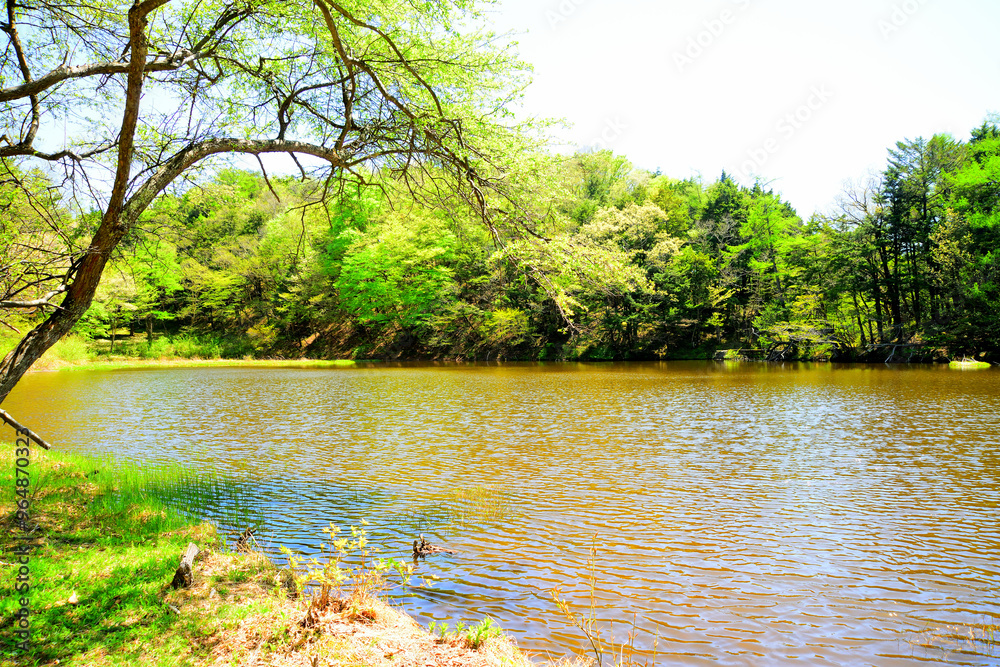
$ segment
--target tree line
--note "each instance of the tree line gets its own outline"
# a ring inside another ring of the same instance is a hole
[[[1000,128],[987,121],[965,143],[944,135],[900,142],[889,150],[886,169],[845,189],[836,214],[802,220],[791,205],[767,187],[743,187],[726,174],[711,183],[648,172],[607,151],[538,156],[528,196],[542,221],[530,236],[500,239],[470,211],[411,199],[389,178],[343,188],[321,206],[309,206],[325,183],[301,177],[268,178],[235,168],[155,201],[114,256],[92,304],[74,331],[94,339],[144,332],[148,340],[185,333],[212,337],[220,354],[231,356],[348,356],[358,358],[525,359],[625,359],[704,358],[721,348],[767,349],[781,342],[795,342],[799,354],[859,360],[883,345],[911,344],[953,356],[995,351],[1000,332],[1000,216]],[[58,227],[86,238],[98,215],[94,213]],[[71,255],[54,234],[46,247],[54,258]],[[24,233],[31,224],[6,225],[6,234]]]
[[[992,118],[963,142],[946,136],[901,142],[891,150],[885,171],[847,191],[839,214],[805,220],[764,183],[745,188],[724,173],[713,183],[649,173],[606,151],[562,157],[547,153],[544,122],[518,120],[512,112],[530,78],[513,45],[491,33],[484,12],[489,0],[414,3],[407,0],[93,0],[82,5],[9,2],[0,30],[0,274],[0,327],[19,338],[0,363],[0,403],[37,358],[69,332],[101,338],[145,330],[150,347],[167,335],[210,336],[224,355],[559,359],[626,359],[704,356],[718,348],[760,349],[791,343],[816,355],[855,353],[883,345],[917,345],[958,355],[993,349],[997,338],[997,122]],[[298,176],[268,178],[261,155],[287,155]],[[233,164],[259,166],[258,176],[232,168]]]

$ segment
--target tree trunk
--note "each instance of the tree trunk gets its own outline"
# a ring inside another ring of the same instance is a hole
[[[861,347],[866,349],[867,344],[864,327],[856,291],[852,290],[852,298],[855,310],[857,321],[859,325],[859,329],[861,340]]]
[[[0,403],[4,400],[19,380],[42,354],[69,332],[90,306],[105,266],[115,245],[121,240],[124,230],[115,225],[102,223],[79,267],[60,307],[44,322],[28,333],[0,364]]]

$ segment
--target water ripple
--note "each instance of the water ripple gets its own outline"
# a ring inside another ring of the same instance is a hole
[[[379,366],[351,369],[214,369],[38,374],[27,377],[4,406],[66,448],[145,462],[171,461],[244,479],[266,521],[261,537],[265,545],[315,553],[324,526],[371,522],[373,539],[390,555],[408,556],[410,540],[421,533],[458,551],[418,563],[419,573],[442,577],[436,588],[400,594],[398,601],[419,619],[473,622],[488,614],[515,635],[522,647],[552,654],[589,651],[589,644],[556,608],[549,594],[556,586],[575,610],[597,614],[608,638],[625,642],[634,621],[640,655],[671,664],[708,665],[853,664],[908,665],[923,662],[1000,666],[1000,648],[976,639],[977,624],[998,623],[1000,530],[1000,373],[958,373],[937,368],[678,364],[447,366]],[[224,519],[223,508],[203,507],[203,513]]]

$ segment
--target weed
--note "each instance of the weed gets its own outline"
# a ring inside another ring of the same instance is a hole
[[[567,601],[563,599],[558,587],[552,589],[551,596],[557,607],[573,625],[583,632],[591,646],[598,667],[603,667],[606,648],[610,648],[614,657],[613,663],[614,667],[648,667],[656,663],[646,660],[639,662],[636,658],[635,642],[638,635],[637,616],[633,614],[632,624],[627,636],[627,642],[618,646],[616,655],[613,641],[606,643],[602,637],[602,628],[597,625],[595,597],[596,589],[596,553],[597,535],[595,534],[589,551],[588,566],[589,609],[587,613],[574,612]],[[658,637],[654,641],[654,649],[653,660],[655,661]]]
[[[473,649],[477,650],[493,637],[497,637],[501,635],[502,631],[500,627],[494,624],[491,618],[485,617],[479,624],[468,629],[465,636],[466,645]]]
[[[449,623],[431,622],[428,627],[429,632],[436,637],[437,642],[442,644],[460,640],[467,647],[477,650],[484,645],[493,637],[498,637],[502,635],[502,630],[490,617],[486,617],[478,624],[468,627],[460,621],[454,631],[449,631]]]
[[[985,619],[980,623],[971,622],[926,629],[915,633],[915,637],[907,641],[913,646],[928,649],[936,649],[947,653],[952,651],[993,656],[1000,647],[1000,626],[990,621],[994,619]]]
[[[588,564],[589,612],[586,614],[573,612],[568,602],[561,597],[561,590],[557,587],[551,590],[551,596],[558,608],[567,618],[570,622],[584,633],[590,644],[598,667],[603,666],[605,645],[601,636],[602,629],[597,626],[595,598],[596,584],[595,566],[596,562],[596,545],[597,535],[595,534],[589,553]]]
[[[494,524],[506,521],[511,517],[513,509],[509,491],[492,486],[476,486],[468,488],[455,489],[442,493],[431,494],[424,497],[424,503],[411,509],[411,516],[417,523],[429,521],[435,524],[460,526]]]
[[[460,489],[453,491],[446,496],[446,500],[450,502],[452,513],[461,525],[474,520],[485,522],[495,522],[505,520],[511,514],[511,504],[509,496],[506,491],[490,486],[478,486],[467,489]]]
[[[290,577],[297,595],[302,595],[307,587],[312,588],[312,597],[304,624],[310,627],[315,621],[317,612],[327,610],[335,600],[339,600],[342,606],[348,606],[355,618],[368,616],[367,603],[381,598],[391,590],[409,585],[413,574],[413,565],[393,558],[382,559],[376,556],[380,549],[370,546],[366,527],[368,523],[362,520],[362,527],[350,526],[351,537],[336,537],[340,532],[340,528],[333,524],[323,530],[329,537],[329,543],[320,544],[321,556],[307,560],[282,545],[281,550],[288,558]],[[349,589],[345,595],[344,583],[349,583]],[[355,561],[355,565],[346,565],[347,560]],[[430,585],[425,580],[422,585]]]
[[[438,643],[446,643],[456,638],[461,635],[465,628],[464,623],[459,622],[454,632],[449,632],[449,623],[441,623],[431,622],[428,627],[429,631],[432,635],[437,635],[437,639]]]
[[[243,612],[245,606],[221,600],[233,592],[242,594],[256,588],[253,573],[259,566],[243,558],[222,556],[207,547],[197,569],[204,595],[193,588],[171,591],[168,586],[180,554],[190,541],[205,547],[215,542],[215,529],[186,516],[118,476],[109,463],[61,453],[32,451],[33,494],[30,517],[35,529],[31,555],[32,657],[39,664],[106,666],[144,661],[153,664],[173,663],[203,637],[209,637]],[[12,447],[0,457],[0,485],[13,489]],[[0,550],[10,554],[18,540],[18,530],[0,529]],[[0,618],[11,618],[19,602],[10,596],[0,596]],[[0,665],[19,658],[12,643],[0,642]],[[220,599],[208,603],[209,580],[216,584]],[[145,483],[165,490],[169,482],[146,476]],[[248,565],[242,573],[238,562]]]
[[[234,583],[242,583],[246,581],[250,578],[250,573],[242,570],[235,570],[229,573],[229,580]]]

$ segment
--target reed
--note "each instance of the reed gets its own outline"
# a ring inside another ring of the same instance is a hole
[[[464,489],[456,489],[446,494],[444,498],[445,508],[459,524],[478,523],[495,523],[505,521],[509,518],[512,512],[512,503],[508,492],[493,486],[477,486]]]
[[[133,508],[142,507],[154,510],[158,516],[171,517],[170,521],[192,522],[207,519],[224,529],[233,530],[263,524],[263,514],[258,496],[251,484],[209,471],[195,471],[173,462],[159,462],[138,464],[109,457],[88,457],[52,451],[48,456],[55,466],[69,466],[86,470],[86,480],[95,487],[90,509],[109,517],[127,517]]]
[[[1000,654],[1000,626],[995,618],[985,618],[979,622],[975,621],[931,627],[918,631],[907,641],[912,647],[940,651],[946,654],[954,652],[969,655],[978,655],[994,657]]]
[[[637,622],[637,615],[633,613],[632,621],[625,642],[616,642],[612,639],[605,639],[597,614],[596,599],[597,582],[596,573],[597,536],[595,533],[589,550],[587,583],[589,594],[589,604],[586,612],[574,611],[569,602],[564,598],[558,587],[551,589],[550,594],[553,601],[569,622],[583,633],[591,647],[594,665],[604,667],[606,659],[611,667],[652,667],[656,661],[659,637],[655,637],[653,643],[653,655],[649,657],[640,657],[640,652],[635,645],[640,632]],[[613,624],[609,632],[613,635]]]
[[[198,521],[171,502],[186,495],[197,483],[174,468],[162,467],[137,471],[127,464],[32,449],[28,467],[31,500],[26,527],[19,526],[10,496],[14,488],[14,445],[6,445],[0,455],[0,469],[4,514],[0,516],[0,543],[6,564],[17,545],[29,544],[31,630],[30,663],[7,632],[0,640],[0,664],[118,665],[141,662],[154,655],[152,664],[196,661],[206,650],[194,639],[209,636],[238,621],[248,610],[235,599],[239,592],[259,588],[259,579],[274,578],[274,567],[263,573],[259,561],[233,559],[217,587],[233,592],[233,599],[215,599],[197,612],[187,606],[187,592],[170,590],[169,584],[186,543],[195,542],[210,556],[198,565],[200,574],[220,557],[223,543],[213,526]],[[0,594],[0,618],[11,618],[21,603],[17,596]],[[254,602],[259,608],[268,606],[269,598]],[[184,617],[172,610],[186,607]]]

